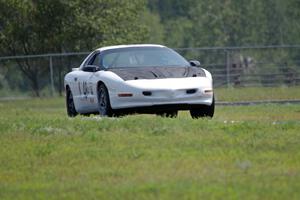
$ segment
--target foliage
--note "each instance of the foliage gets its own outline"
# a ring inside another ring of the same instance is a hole
[[[229,0],[222,1],[218,0],[199,1],[191,0],[179,1],[181,0],[155,1],[149,0],[148,5],[152,12],[159,13],[166,30],[165,39],[166,44],[171,46],[180,45],[175,47],[183,47],[222,46],[266,45],[298,44],[299,40],[298,33],[300,29],[299,24],[299,2],[296,0],[283,1],[279,0],[268,0],[264,1],[254,0],[243,0],[239,1]],[[178,44],[178,39],[183,42]],[[183,35],[181,28],[185,30]],[[181,19],[185,19],[183,22]]]
[[[138,43],[145,39],[147,32],[146,28],[138,23],[142,12],[145,8],[145,2],[142,0],[126,0],[122,1],[114,0],[70,0],[66,1],[60,0],[32,0],[28,1],[18,0],[0,0],[0,55],[25,55],[77,51],[89,51],[102,45],[129,43]],[[30,61],[26,60],[18,61],[18,66],[31,82],[32,88],[38,97],[40,88],[39,81],[47,69],[48,61],[42,60],[38,60]]]
[[[154,43],[163,44],[164,42],[165,29],[161,21],[160,15],[156,14],[157,13],[152,13],[148,10],[144,10],[146,11],[142,14],[140,23],[144,24],[147,28],[148,30],[148,39],[144,42],[149,43]]]

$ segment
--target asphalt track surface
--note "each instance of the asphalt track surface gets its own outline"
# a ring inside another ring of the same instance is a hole
[[[294,100],[268,100],[252,101],[248,101],[232,102],[216,101],[216,105],[225,106],[249,106],[253,105],[270,104],[300,104],[300,99],[296,99]]]
[[[292,100],[268,100],[250,101],[244,101],[230,102],[220,101],[216,101],[216,105],[221,106],[249,106],[253,105],[270,104],[300,104],[300,99],[296,99]],[[19,100],[34,99],[31,97],[0,97],[0,101],[12,101]]]

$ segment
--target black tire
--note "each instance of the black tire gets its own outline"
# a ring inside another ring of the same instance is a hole
[[[211,105],[209,106],[205,105],[201,105],[191,109],[190,112],[191,117],[195,119],[201,118],[203,117],[207,117],[212,118],[214,116],[215,104],[215,100],[213,96],[213,100]]]
[[[104,116],[111,117],[113,115],[112,108],[111,108],[109,96],[108,91],[105,85],[104,84],[100,84],[98,88],[98,108],[99,114],[100,116]]]
[[[176,111],[169,111],[157,113],[157,115],[161,116],[162,117],[172,118],[176,118],[178,114],[178,113],[177,109]]]
[[[66,101],[67,113],[69,117],[74,117],[78,114],[75,107],[74,102],[73,96],[71,91],[68,87],[66,90]]]

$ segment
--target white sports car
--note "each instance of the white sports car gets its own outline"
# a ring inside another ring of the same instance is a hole
[[[172,49],[159,45],[121,45],[100,48],[89,54],[82,63],[79,68],[73,68],[71,72],[65,75],[64,83],[66,94],[66,100],[67,112],[70,117],[76,116],[78,113],[83,114],[98,113],[102,116],[118,116],[131,113],[150,113],[168,117],[176,117],[179,110],[190,110],[190,113],[193,118],[206,117],[212,117],[214,113],[214,105],[213,82],[211,73],[200,67],[200,61],[188,61]]]

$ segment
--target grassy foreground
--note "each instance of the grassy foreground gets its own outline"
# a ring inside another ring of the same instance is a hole
[[[86,117],[81,116],[71,119],[66,117],[63,99],[35,99],[7,102],[0,102],[0,199],[140,199],[300,199],[300,105],[271,105],[228,107],[217,107],[215,117],[211,120],[206,119],[192,120],[187,112],[182,112],[177,119],[167,119],[149,115],[138,115],[115,119],[100,118],[96,116]]]

